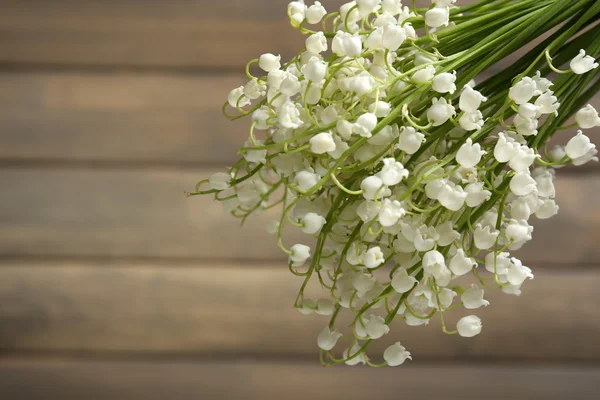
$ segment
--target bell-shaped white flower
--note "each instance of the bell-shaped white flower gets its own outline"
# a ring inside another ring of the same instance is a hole
[[[534,104],[537,108],[538,113],[537,117],[539,117],[543,114],[554,114],[558,115],[557,111],[560,105],[558,102],[558,97],[554,96],[552,91],[548,90],[543,93],[542,95],[537,98]]]
[[[509,242],[518,243],[525,242],[531,240],[532,238],[533,227],[528,224],[526,220],[517,220],[511,219],[506,227],[505,233],[506,237]]]
[[[244,93],[247,98],[252,100],[257,99],[266,95],[267,86],[261,81],[259,81],[255,78],[247,83],[244,88]]]
[[[332,300],[323,298],[316,301],[316,313],[320,315],[331,315],[333,314],[335,310],[335,306]]]
[[[337,55],[341,57],[347,56],[348,57],[357,57],[361,55],[362,51],[362,42],[360,36],[357,34],[351,34],[347,32],[342,31],[338,31],[335,36],[332,42],[332,51]]]
[[[455,83],[456,79],[456,72],[452,73],[441,73],[437,75],[433,78],[433,82],[432,86],[433,90],[439,93],[448,93],[452,94],[456,91],[456,87]]]
[[[371,339],[378,339],[385,335],[385,334],[389,333],[390,329],[388,325],[387,326],[383,317],[375,315],[368,315],[364,320],[364,327],[366,335]]]
[[[588,152],[596,147],[595,145],[591,143],[590,139],[580,130],[574,137],[570,139],[565,148],[565,152],[569,158],[574,159],[584,156]]]
[[[316,154],[323,154],[327,152],[335,151],[336,145],[331,132],[321,132],[311,138],[309,142],[311,147],[311,151]]]
[[[259,59],[259,67],[263,70],[268,73],[274,70],[281,69],[281,62],[280,64],[281,57],[280,55],[276,56],[270,53],[266,53],[261,55]]]
[[[352,279],[352,284],[355,289],[360,293],[365,293],[372,289],[376,283],[376,279],[373,275],[365,273],[361,273],[355,275]]]
[[[537,135],[538,131],[537,129],[539,121],[535,118],[525,118],[518,114],[514,117],[513,124],[517,132],[518,133],[524,136],[532,136]]]
[[[536,75],[532,77],[532,78],[536,84],[537,92],[542,93],[550,89],[551,86],[553,86],[553,82],[544,77],[541,76],[541,72],[540,71],[536,71]]]
[[[465,86],[462,91],[459,101],[459,108],[463,111],[468,113],[472,113],[477,111],[481,105],[481,103],[487,101],[487,98],[480,93],[469,86]]]
[[[592,148],[586,153],[582,156],[574,159],[573,158],[572,163],[574,166],[578,166],[583,165],[591,161],[598,162],[598,157],[595,156],[599,153],[598,152],[595,147],[593,148]]]
[[[356,6],[358,9],[361,18],[366,16],[377,11],[378,10],[381,3],[381,0],[355,0]]]
[[[279,89],[281,93],[289,97],[294,96],[300,92],[302,88],[302,84],[296,76],[292,74],[287,74],[284,80],[282,81]]]
[[[397,238],[394,240],[393,245],[394,250],[395,250],[400,253],[411,253],[415,251],[416,250],[413,241],[406,238],[403,234],[399,234]]]
[[[302,231],[307,234],[315,234],[320,231],[322,227],[326,222],[325,218],[313,212],[311,212],[304,215],[302,219],[302,225],[303,223]]]
[[[231,107],[235,108],[239,106],[240,108],[251,104],[251,102],[244,94],[244,85],[234,89],[228,94],[228,102]]]
[[[289,255],[289,262],[294,266],[298,267],[303,265],[310,256],[310,247],[302,244],[294,244],[289,250],[293,253]]]
[[[538,108],[535,104],[529,103],[524,103],[520,105],[519,106],[518,111],[518,115],[519,115],[523,118],[531,119],[538,118],[539,116],[539,112]]]
[[[539,196],[550,198],[554,198],[556,193],[554,183],[554,170],[541,167],[535,169],[532,174],[532,176],[535,180],[538,193]]]
[[[299,188],[305,191],[310,189],[318,183],[320,179],[319,175],[318,175],[311,170],[303,170],[296,173],[295,177],[295,181]]]
[[[428,65],[424,68],[422,68],[417,71],[413,74],[412,79],[415,83],[424,83],[432,81],[435,75],[435,67],[431,65]]]
[[[313,54],[319,54],[328,50],[328,43],[326,38],[323,32],[318,32],[311,35],[305,40],[305,46],[308,51]]]
[[[357,119],[353,126],[353,132],[361,136],[361,137],[365,137],[370,138],[372,135],[372,131],[376,128],[377,124],[377,118],[375,114],[369,113],[364,113]]]
[[[576,74],[584,74],[592,70],[597,68],[600,64],[596,63],[593,57],[586,55],[586,51],[582,48],[579,53],[570,63],[570,67],[572,71]]]
[[[485,260],[485,267],[488,272],[497,274],[498,275],[506,275],[508,271],[508,267],[511,265],[510,255],[508,252],[504,252],[497,254],[495,252],[491,252],[486,255]]]
[[[446,273],[447,269],[443,255],[439,252],[435,250],[431,250],[424,254],[422,261],[424,272],[424,277],[432,277],[436,279],[441,278]]]
[[[437,243],[441,246],[447,246],[451,244],[460,238],[460,234],[453,229],[453,222],[446,222],[446,223],[438,225],[435,228],[438,235]]]
[[[229,183],[230,183],[232,178],[229,174],[220,172],[212,175],[209,179],[209,186],[214,190],[225,190],[229,188],[230,187]]]
[[[410,291],[414,287],[418,280],[412,276],[408,275],[408,274],[405,268],[400,268],[394,272],[392,279],[391,284],[394,290],[398,293],[405,293]]]
[[[402,10],[402,6],[401,1],[397,0],[382,0],[381,6],[381,10],[385,13],[394,16],[399,15]]]
[[[473,144],[472,138],[468,138],[464,144],[460,147],[456,155],[456,160],[462,167],[467,168],[471,168],[477,165],[481,160],[482,156],[487,153],[481,149],[481,145],[478,143]]]
[[[327,72],[327,63],[323,61],[318,57],[312,56],[307,63],[303,68],[303,72],[306,79],[313,82],[318,82],[322,81],[325,77]]]
[[[303,123],[300,116],[300,111],[293,102],[288,100],[283,104],[279,110],[278,115],[278,121],[283,128],[294,129],[300,127]]]
[[[382,43],[384,48],[390,51],[395,51],[399,49],[403,42],[407,39],[407,35],[405,30],[401,26],[392,24],[389,24],[383,27]]]
[[[415,67],[418,67],[426,64],[430,64],[438,60],[435,57],[431,56],[418,52],[414,55],[414,63]]]
[[[527,279],[533,279],[534,277],[530,268],[523,266],[521,261],[518,259],[513,257],[511,260],[511,264],[508,268],[507,273],[508,282],[513,285],[518,286],[522,284]]]
[[[484,226],[477,224],[474,231],[474,242],[476,247],[481,250],[485,250],[491,248],[495,243],[498,237],[499,233],[497,230],[493,229],[489,226]]]
[[[498,140],[494,148],[494,158],[499,162],[504,163],[510,161],[515,154],[520,145],[512,137],[508,136],[503,132],[498,133]]]
[[[437,179],[427,183],[425,187],[425,192],[427,197],[433,200],[438,200],[441,192],[448,183],[448,179]]]
[[[297,1],[293,1],[289,3],[288,8],[288,14],[292,19],[295,23],[300,24],[304,21],[307,9],[307,7],[304,3],[304,0],[299,0]]]
[[[577,123],[581,129],[588,129],[600,126],[600,118],[598,113],[596,109],[589,103],[587,106],[581,109],[576,113],[575,118]]]
[[[323,331],[318,335],[317,341],[318,347],[326,351],[329,351],[333,349],[337,343],[337,341],[343,336],[339,331],[335,330],[331,331],[329,327],[325,327]]]
[[[425,135],[420,132],[416,131],[413,127],[401,127],[397,147],[397,148],[411,155],[417,152],[421,146],[426,140]]]
[[[457,325],[457,329],[460,336],[468,338],[473,337],[477,335],[481,332],[482,328],[482,323],[479,317],[473,315],[464,317],[458,321]]]
[[[471,258],[467,257],[463,249],[458,249],[455,255],[451,259],[449,265],[449,269],[457,276],[461,276],[471,272],[473,268],[477,267],[477,263]]]
[[[478,183],[471,183],[465,187],[465,192],[467,193],[466,202],[467,206],[472,207],[477,207],[485,202],[491,198],[491,192],[487,190],[484,190],[484,183],[480,182]]]
[[[381,101],[377,101],[370,105],[368,109],[369,112],[375,114],[378,118],[382,118],[388,116],[392,110],[392,107],[390,103],[385,102]]]
[[[478,130],[482,128],[484,124],[483,116],[480,111],[473,112],[463,113],[458,122],[463,129],[467,131],[471,131]]]
[[[554,200],[550,199],[546,199],[543,203],[541,207],[536,211],[535,216],[540,219],[548,219],[554,216],[558,213],[559,207]]]
[[[354,366],[360,364],[365,364],[368,358],[365,353],[361,352],[360,354],[356,355],[361,349],[361,344],[356,343],[350,347],[352,348],[346,349],[343,353],[343,358],[349,360],[345,361],[345,365]],[[354,358],[347,359],[352,356]]]
[[[442,186],[437,198],[440,203],[446,208],[452,211],[458,211],[463,207],[466,200],[467,194],[462,187],[451,182],[448,182]]]
[[[524,77],[516,84],[510,88],[509,93],[509,98],[519,105],[529,102],[536,92],[537,88],[535,81],[529,77]]]
[[[448,6],[444,8],[438,7],[427,10],[425,14],[424,19],[427,26],[434,28],[438,28],[442,26],[447,26],[449,22],[449,17],[450,15]]]
[[[521,145],[516,148],[513,155],[509,161],[509,166],[516,172],[521,172],[529,169],[534,162],[538,157],[533,150],[525,145]]]
[[[439,238],[438,234],[434,227],[429,227],[426,225],[421,225],[418,229],[414,230],[414,237],[413,242],[415,247],[418,251],[423,252],[428,251],[434,248],[436,242]]]
[[[473,283],[470,288],[464,291],[461,296],[461,300],[463,304],[466,309],[475,309],[479,308],[483,306],[487,306],[491,303],[483,298],[484,294],[484,289]]]
[[[376,246],[369,249],[362,257],[363,262],[366,268],[371,269],[376,268],[382,264],[385,260],[385,257],[379,246]]]
[[[403,164],[395,160],[395,158],[387,158],[383,160],[384,165],[380,172],[377,175],[382,181],[385,185],[389,186],[393,186],[399,184],[403,179],[407,178],[409,174],[408,170],[404,168]]]
[[[432,101],[432,105],[427,112],[427,116],[430,122],[432,122],[433,126],[439,126],[443,124],[449,120],[455,113],[454,107],[450,104],[448,104],[445,98],[438,99],[434,98]]]
[[[379,177],[375,176],[371,176],[364,179],[361,183],[361,188],[363,191],[363,196],[368,200],[372,200],[379,199],[383,197],[388,196],[390,193],[389,189],[386,188],[383,182]]]
[[[315,3],[309,7],[306,12],[306,21],[310,24],[318,24],[327,13],[326,9],[322,5],[319,1],[315,1]]]
[[[383,356],[384,359],[390,367],[394,367],[402,365],[406,360],[412,360],[411,353],[407,351],[405,347],[400,344],[400,342],[396,342],[385,350]]]
[[[536,191],[536,183],[527,170],[520,172],[516,173],[511,180],[509,185],[511,192],[518,196],[525,196],[535,191]]]
[[[251,163],[266,163],[267,150],[250,150],[245,152],[243,156],[244,156],[245,160]],[[245,142],[245,147],[252,147],[253,143],[249,140]],[[256,140],[256,145],[259,146],[263,145],[262,141]]]
[[[396,225],[399,219],[406,215],[406,210],[402,207],[401,203],[395,200],[393,201],[385,198],[379,210],[378,216],[378,220],[379,224],[383,227],[390,227]]]

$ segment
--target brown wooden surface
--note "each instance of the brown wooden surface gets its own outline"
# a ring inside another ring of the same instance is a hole
[[[377,369],[355,368],[323,368],[313,364],[290,365],[277,363],[177,362],[101,362],[54,360],[47,361],[10,359],[0,363],[0,396],[7,399],[114,400],[164,400],[218,399],[304,400],[309,399],[348,400],[374,398],[382,400],[404,398],[415,400],[429,400],[437,398],[452,400],[478,400],[483,398],[491,400],[561,400],[573,398],[584,400],[596,400],[600,370],[596,368],[576,367],[547,367],[525,368],[517,364],[499,366],[435,365],[408,365],[396,368]]]
[[[0,160],[47,161],[115,162],[175,165],[185,163],[224,165],[232,163],[238,159],[237,150],[249,137],[249,119],[230,122],[221,113],[221,107],[231,89],[244,83],[244,73],[221,75],[168,75],[153,73],[136,74],[128,73],[66,73],[28,72],[24,73],[0,73],[0,100],[4,106],[0,108]],[[555,142],[565,144],[575,131],[571,129],[557,132]],[[598,168],[600,163],[591,163],[580,169]],[[600,110],[600,96],[591,101]],[[593,138],[600,128],[586,132]]]
[[[267,220],[278,218],[279,210],[275,209],[251,219],[242,228],[238,219],[232,217],[210,196],[184,198],[183,191],[192,189],[197,181],[206,177],[216,170],[204,169],[166,170],[41,168],[0,168],[0,180],[3,184],[3,194],[0,198],[0,255],[23,256],[161,257],[191,259],[283,260],[285,256],[277,246],[275,238],[266,232]],[[552,219],[541,221],[534,219],[534,239],[519,253],[523,259],[534,266],[547,263],[560,264],[569,269],[599,261],[600,249],[596,244],[600,239],[600,213],[596,199],[600,194],[600,176],[596,174],[574,175],[560,172],[556,183],[557,199],[562,211]],[[299,241],[309,243],[311,239],[290,225],[286,239],[289,246]]]
[[[65,262],[50,264],[43,262],[18,263],[12,262],[0,268],[0,351],[11,352],[23,350],[44,352],[93,353],[174,354],[184,356],[268,356],[286,359],[300,354],[317,362],[316,337],[330,319],[318,315],[304,316],[291,307],[301,281],[290,274],[285,265],[261,265],[213,263],[209,265],[187,264],[179,265]],[[597,339],[600,335],[600,321],[595,317],[600,299],[600,274],[597,270],[559,271],[537,268],[535,279],[526,285],[520,297],[506,295],[498,291],[488,290],[485,295],[492,305],[474,312],[483,320],[484,332],[476,338],[468,339],[442,334],[437,316],[427,327],[409,327],[400,322],[395,323],[392,333],[374,344],[372,354],[379,358],[384,348],[399,339],[417,359],[487,359],[532,361],[599,360],[600,354]],[[449,327],[469,311],[459,310],[444,313]],[[323,292],[317,287],[310,287],[306,295],[316,300]],[[347,325],[349,313],[341,313],[339,322]],[[463,284],[476,280],[467,276]]]

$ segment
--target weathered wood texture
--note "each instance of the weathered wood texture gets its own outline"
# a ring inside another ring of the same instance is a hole
[[[222,362],[204,363],[166,362],[152,364],[136,362],[121,363],[49,360],[16,360],[0,361],[0,395],[4,398],[35,400],[42,399],[82,400],[100,400],[167,399],[175,400],[208,399],[279,400],[283,398],[290,400],[323,399],[338,400],[376,398],[383,400],[401,397],[416,400],[429,400],[433,398],[476,400],[483,398],[491,400],[561,400],[569,398],[584,400],[596,400],[600,373],[597,368],[557,367],[524,368],[519,365],[497,366],[404,366],[394,369],[337,368],[327,369],[311,364],[287,364],[244,362],[235,364]]]
[[[0,160],[14,160],[31,161],[40,160],[121,162],[132,163],[190,163],[226,165],[238,160],[237,149],[248,139],[250,121],[246,119],[230,122],[220,112],[229,90],[244,83],[243,74],[229,75],[177,75],[106,73],[4,73],[0,75]],[[555,142],[563,144],[574,134],[575,129],[557,132]],[[600,110],[600,96],[591,101]],[[593,138],[600,128],[586,132]],[[597,168],[599,163],[590,163],[585,168]]]
[[[65,262],[60,264],[14,262],[5,264],[0,271],[0,351],[11,352],[23,350],[48,352],[91,353],[141,353],[198,356],[206,355],[235,357],[271,355],[275,357],[308,356],[317,361],[316,337],[329,320],[326,316],[303,316],[291,306],[301,282],[283,266],[212,263],[201,268],[196,264],[168,266],[146,263],[139,265]],[[597,344],[600,328],[596,306],[600,301],[600,272],[594,270],[572,271],[555,271],[539,268],[533,281],[527,283],[520,297],[506,295],[498,291],[486,290],[491,306],[475,311],[483,320],[485,333],[472,339],[443,335],[437,316],[430,325],[415,328],[396,322],[391,333],[373,345],[373,357],[379,357],[387,345],[399,340],[419,359],[516,359],[525,361],[600,360],[600,348]],[[465,314],[465,309],[444,313],[449,327]],[[316,299],[323,293],[316,285],[308,289],[307,296]],[[341,313],[339,322],[348,324],[350,313]],[[475,279],[467,276],[463,284]]]
[[[268,219],[278,218],[278,209],[273,209],[260,216],[250,219],[245,226],[239,227],[239,221],[227,214],[211,196],[185,198],[182,191],[192,189],[196,181],[208,176],[215,170],[132,170],[15,168],[0,170],[0,180],[3,184],[3,194],[0,198],[0,255],[21,256],[52,256],[155,257],[207,259],[284,260],[284,255],[275,244],[276,240],[265,231]],[[599,260],[600,250],[596,245],[600,239],[600,211],[595,200],[600,192],[600,176],[593,174],[576,175],[564,174],[560,172],[556,182],[558,201],[562,211],[556,217],[543,221],[535,220],[534,239],[519,254],[533,266],[547,263],[562,264],[571,269],[583,264],[595,263]],[[308,237],[295,228],[290,226],[286,242],[290,245],[298,241],[306,242]]]

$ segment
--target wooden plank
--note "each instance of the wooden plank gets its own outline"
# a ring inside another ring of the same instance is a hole
[[[281,357],[308,356],[318,362],[316,337],[330,319],[320,315],[303,316],[291,306],[301,282],[283,266],[213,263],[197,268],[197,264],[162,265],[149,262],[135,265],[123,263],[88,263],[4,262],[0,272],[0,351],[7,353],[27,352],[137,354],[223,357]],[[536,269],[536,279],[527,283],[520,298],[489,290],[485,294],[491,305],[476,312],[484,322],[484,331],[474,339],[443,335],[437,317],[428,326],[410,327],[398,321],[389,335],[373,344],[371,355],[378,360],[386,346],[399,340],[412,352],[416,362],[428,359],[484,359],[533,361],[600,360],[600,348],[597,344],[600,328],[596,306],[600,300],[600,272],[596,270],[563,271]],[[449,327],[468,312],[464,310],[454,310],[444,314]],[[317,284],[308,287],[307,296],[316,299],[324,294]],[[339,316],[340,327],[349,323],[350,313],[344,312]]]
[[[442,365],[414,366],[403,366],[402,369],[333,368],[325,370],[313,364],[295,363],[265,363],[247,362],[237,363],[215,362],[105,362],[50,360],[5,360],[0,360],[0,394],[4,398],[17,398],[31,400],[54,398],[65,400],[101,400],[165,399],[180,400],[197,399],[264,400],[279,399],[298,400],[326,398],[332,400],[369,398],[376,392],[378,400],[397,399],[399,395],[415,400],[428,400],[439,397],[452,399],[531,400],[562,400],[568,398],[587,400],[596,399],[600,370],[596,368],[556,367],[544,367],[530,368],[519,365],[497,366]]]
[[[267,221],[278,217],[279,210],[273,209],[263,215],[249,219],[244,227],[239,228],[239,221],[223,211],[221,204],[208,197],[184,198],[183,191],[192,189],[197,181],[209,176],[217,170],[133,170],[16,168],[0,170],[0,180],[3,184],[3,194],[0,198],[0,255],[27,256],[46,256],[159,257],[188,259],[227,258],[250,260],[284,260],[283,254],[276,245],[274,238],[266,233]],[[562,211],[553,219],[542,221],[534,220],[534,239],[519,254],[533,267],[548,263],[576,265],[595,263],[600,259],[600,211],[596,199],[600,191],[600,176],[595,174],[572,175],[560,173],[556,183],[558,203]],[[291,227],[285,241],[289,246],[297,241],[311,243],[298,229]]]
[[[198,163],[223,165],[238,160],[237,150],[249,137],[249,120],[228,121],[221,113],[221,107],[231,89],[244,83],[243,75],[179,75],[108,73],[25,73],[0,73],[0,160],[107,162],[187,164]],[[575,129],[557,132],[557,143],[564,144],[575,133]],[[600,95],[591,102],[600,110]],[[599,163],[590,163],[584,168],[599,168]],[[587,132],[593,139],[600,129]]]

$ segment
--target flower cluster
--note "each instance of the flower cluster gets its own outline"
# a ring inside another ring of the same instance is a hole
[[[282,216],[267,227],[288,259],[291,273],[304,279],[294,305],[304,314],[317,313],[331,318],[317,339],[324,365],[342,363],[399,366],[412,356],[399,341],[385,349],[382,364],[373,364],[365,352],[373,341],[389,336],[395,320],[410,326],[424,325],[438,315],[444,332],[470,338],[480,333],[483,324],[477,316],[468,314],[447,330],[443,312],[456,308],[472,310],[488,306],[484,290],[496,288],[509,295],[519,295],[526,281],[533,278],[532,270],[510,254],[532,240],[532,218],[547,219],[559,212],[555,199],[555,168],[597,160],[597,149],[581,131],[600,126],[600,117],[592,105],[579,104],[598,90],[593,83],[598,65],[590,55],[600,52],[597,27],[573,39],[598,12],[598,2],[585,0],[573,2],[525,0],[514,2],[484,0],[459,9],[455,0],[433,0],[430,9],[409,8],[397,0],[355,0],[328,14],[320,1],[309,5],[300,0],[288,4],[290,24],[306,35],[305,46],[291,61],[282,64],[280,55],[264,54],[247,65],[248,84],[231,90],[225,107],[251,118],[250,137],[240,151],[242,158],[231,169],[200,182],[192,195],[214,193],[232,215],[244,219],[256,211],[280,207]],[[483,72],[525,43],[566,21],[566,28],[550,36],[510,68],[495,75]],[[547,147],[556,130],[573,126],[582,129],[564,146]],[[308,241],[286,246],[281,235],[286,226],[303,231]],[[303,292],[313,278],[326,290],[323,299],[308,299]],[[342,310],[352,315],[351,323],[344,328],[335,323]],[[252,64],[258,64],[262,77],[251,75]],[[340,339],[347,343],[341,351],[334,351]],[[563,125],[574,113],[575,125]],[[203,183],[211,185],[209,190],[199,190]],[[549,13],[556,18],[539,19]]]

